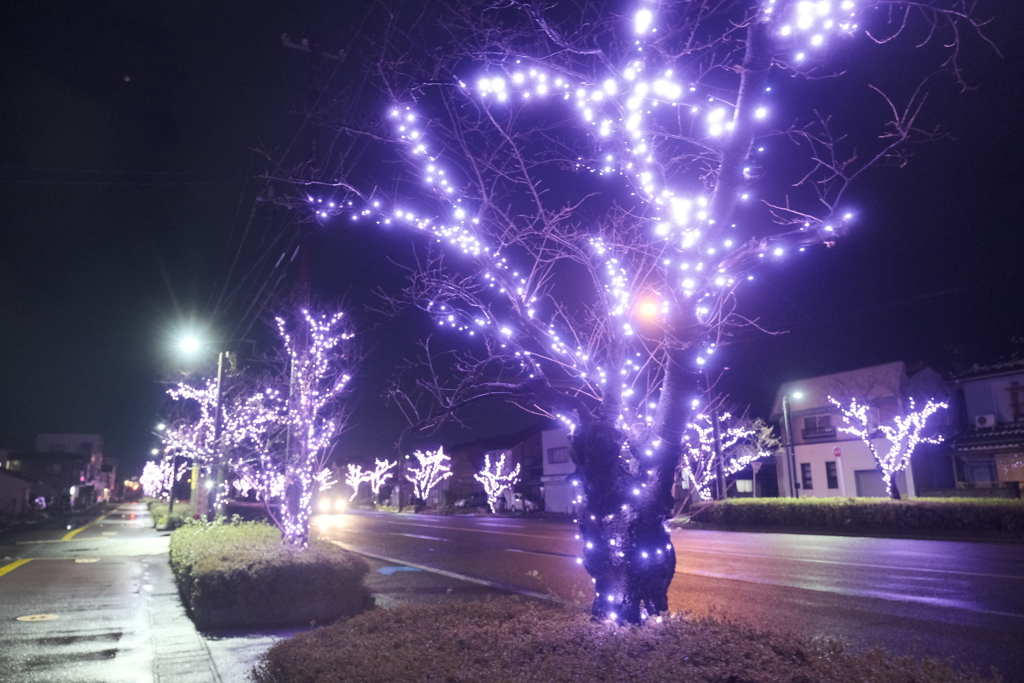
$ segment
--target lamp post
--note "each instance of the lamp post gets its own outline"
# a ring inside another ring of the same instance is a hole
[[[222,434],[221,408],[222,404],[224,368],[229,352],[221,350],[218,354],[216,389],[214,407],[213,461],[210,467],[214,505],[208,505],[208,495],[204,489],[206,482],[201,481],[202,477],[198,478],[196,484],[196,513],[198,517],[206,516],[208,521],[212,522],[221,506],[218,495],[223,479],[223,468],[221,442]],[[195,337],[190,335],[183,338],[180,342],[180,348],[187,354],[194,354],[204,345]],[[197,472],[201,472],[202,468],[197,468]]]
[[[790,409],[790,394],[783,394],[782,401],[783,425],[787,463],[787,468],[790,474],[789,479],[791,496],[795,498],[799,498],[799,489],[797,485],[796,472],[795,453],[793,443]],[[794,392],[792,397],[799,400],[803,395],[799,392]]]

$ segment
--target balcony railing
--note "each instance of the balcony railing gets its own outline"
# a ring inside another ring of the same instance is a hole
[[[806,441],[817,440],[834,439],[836,435],[836,427],[828,426],[826,427],[819,427],[801,430],[802,438]]]

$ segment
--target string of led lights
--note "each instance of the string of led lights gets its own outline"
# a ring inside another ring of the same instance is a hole
[[[880,424],[872,416],[870,403],[860,403],[854,398],[846,405],[830,396],[829,401],[839,409],[846,427],[839,427],[840,431],[857,437],[868,447],[882,473],[887,493],[893,495],[893,479],[897,473],[905,470],[917,446],[922,443],[939,443],[944,439],[938,434],[929,436],[923,435],[928,418],[940,410],[949,407],[945,403],[928,400],[924,407],[917,411],[913,398],[908,399],[909,409],[904,416],[894,415],[892,425]],[[881,448],[876,442],[879,431],[887,443],[888,448]]]
[[[443,448],[439,447],[436,451],[415,451],[412,456],[417,459],[418,466],[410,466],[407,470],[407,476],[413,483],[415,497],[426,502],[431,491],[444,480],[452,476],[450,465],[450,457],[443,453]]]
[[[473,477],[483,485],[488,499],[488,506],[492,512],[496,512],[498,499],[504,491],[516,485],[520,480],[520,464],[516,463],[514,468],[509,471],[505,471],[505,456],[504,452],[492,467],[490,454],[485,454],[484,467]]]
[[[627,26],[607,34],[604,48],[576,49],[543,19],[541,9],[527,13],[543,48],[519,51],[500,41],[480,54],[475,73],[445,84],[434,81],[392,101],[386,118],[396,146],[414,178],[395,183],[397,198],[345,178],[336,183],[337,196],[305,195],[309,206],[326,226],[341,218],[412,230],[457,256],[453,268],[414,272],[406,294],[444,330],[464,334],[467,342],[461,368],[483,378],[487,364],[517,381],[466,384],[466,395],[434,391],[447,413],[467,395],[502,395],[555,416],[568,428],[582,488],[578,498],[584,565],[595,580],[594,616],[636,622],[668,608],[663,587],[671,578],[675,555],[664,522],[671,507],[671,479],[684,449],[683,436],[698,372],[710,369],[731,323],[736,294],[765,262],[787,264],[808,247],[832,243],[847,232],[855,215],[846,202],[846,189],[866,169],[892,158],[921,134],[914,124],[920,92],[878,140],[850,158],[835,158],[834,137],[776,119],[772,74],[809,74],[822,67],[836,38],[861,35],[862,14],[896,6],[883,0],[767,0],[743,5],[740,14],[718,16],[727,37],[693,39],[693,55],[669,44],[684,31],[674,24],[673,3],[639,0]],[[758,169],[768,158],[771,133],[800,138],[811,146],[809,171],[799,170],[796,185],[809,188],[810,201],[763,196]],[[966,15],[936,9],[930,17],[954,27]],[[923,3],[901,3],[908,11],[928,13]],[[614,198],[611,208],[602,208],[600,197]],[[465,61],[454,72],[468,73]]]

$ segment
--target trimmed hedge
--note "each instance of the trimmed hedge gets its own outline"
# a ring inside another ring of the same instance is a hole
[[[395,609],[375,611],[274,644],[250,674],[255,683],[614,683],[630,681],[677,683],[864,683],[976,683],[987,679],[957,672],[945,663],[892,656],[877,649],[863,655],[847,654],[839,642],[806,639],[756,630],[747,626],[704,619],[690,621],[679,615],[640,628],[594,623],[581,611],[504,599],[483,603],[449,603],[436,606],[403,605]]]
[[[153,521],[155,528],[163,530],[172,530],[181,527],[195,516],[195,506],[190,503],[175,502],[173,513],[169,513],[169,505],[167,501],[152,499],[146,502]]]
[[[294,550],[282,544],[280,530],[264,523],[237,520],[230,523],[192,522],[178,529],[170,536],[170,560],[183,602],[196,625],[201,628],[302,624],[331,621],[343,615],[353,615],[373,605],[373,599],[363,582],[370,566],[361,558],[326,542],[313,541],[305,551]]]
[[[735,499],[714,502],[692,512],[691,522],[729,528],[774,528],[906,534],[997,534],[1024,537],[1024,500],[947,498],[938,500],[919,499],[898,501],[874,498],[775,498],[771,499]]]

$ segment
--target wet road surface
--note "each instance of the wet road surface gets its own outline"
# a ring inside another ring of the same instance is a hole
[[[1008,681],[1024,680],[1024,545],[1020,544],[676,530],[672,534],[678,557],[676,576],[670,589],[671,609],[738,619],[756,626],[815,636],[838,637],[858,651],[880,644],[897,653],[940,658],[955,657],[958,662],[981,667],[998,666]],[[350,548],[532,594],[550,594],[572,604],[588,607],[593,594],[589,577],[575,561],[581,549],[574,524],[529,518],[407,515],[357,512],[314,518],[320,533]]]

